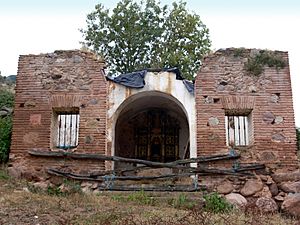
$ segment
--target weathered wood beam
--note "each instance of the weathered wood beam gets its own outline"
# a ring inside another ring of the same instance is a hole
[[[161,186],[145,187],[137,186],[119,185],[115,185],[111,187],[100,186],[97,188],[98,190],[107,191],[141,191],[141,190],[145,191],[149,191],[168,192],[194,192],[204,190],[207,188],[203,185],[195,187],[189,185],[171,186]]]
[[[141,164],[152,167],[156,167],[160,168],[164,167],[171,168],[184,168],[185,166],[180,167],[177,165],[182,165],[191,163],[195,163],[215,161],[221,160],[232,159],[236,159],[240,157],[240,155],[234,155],[226,154],[201,157],[187,159],[183,159],[171,162],[166,163],[156,162],[145,160],[115,156],[108,156],[100,154],[77,153],[68,152],[64,151],[53,151],[33,150],[29,150],[28,153],[33,156],[44,157],[59,157],[75,159],[85,159],[105,161],[112,161],[132,163],[137,164]]]
[[[264,168],[260,165],[254,165],[254,167],[248,166],[245,168],[240,168],[240,171],[235,171],[228,169],[208,168],[200,167],[196,168],[192,167],[187,168],[180,173],[174,174],[170,174],[155,176],[116,176],[112,174],[108,175],[100,176],[96,176],[93,174],[87,174],[85,175],[66,172],[56,169],[50,168],[46,171],[50,174],[69,178],[79,180],[91,181],[95,181],[102,182],[108,179],[119,180],[132,180],[136,181],[145,180],[153,180],[158,179],[173,178],[184,177],[198,174],[199,175],[222,175],[245,176],[253,176],[253,174],[244,172],[244,171],[250,170],[260,169]]]

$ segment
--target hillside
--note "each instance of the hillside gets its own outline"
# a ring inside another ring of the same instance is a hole
[[[2,76],[0,74],[0,90],[7,90],[14,93],[15,86],[16,82],[16,75]]]

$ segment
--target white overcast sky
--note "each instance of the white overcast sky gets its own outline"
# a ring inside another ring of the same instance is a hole
[[[212,49],[216,50],[220,48],[237,47],[256,48],[289,51],[290,65],[296,122],[296,126],[300,128],[300,43],[300,0],[226,0],[187,0],[187,7],[201,16],[202,21],[206,24],[210,31],[210,35],[212,42]],[[113,8],[118,1],[114,0],[38,0],[0,0],[0,70],[4,76],[15,74],[17,73],[18,56],[22,54],[35,54],[51,52],[58,50],[77,49],[81,47],[79,43],[83,39],[78,29],[85,27],[86,15],[93,10],[96,3],[102,3],[108,8]],[[166,0],[161,0],[162,3],[169,4],[174,1]]]

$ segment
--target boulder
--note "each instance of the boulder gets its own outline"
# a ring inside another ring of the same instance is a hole
[[[230,181],[226,180],[224,181],[219,185],[217,187],[217,192],[221,194],[227,194],[231,193],[234,189],[233,185]]]
[[[262,184],[261,180],[253,179],[251,179],[247,181],[246,182],[240,192],[243,196],[250,196],[262,190],[263,188],[263,182]]]
[[[300,181],[296,182],[286,182],[281,184],[280,187],[284,192],[291,193],[300,193]]]
[[[258,208],[261,212],[269,213],[273,213],[278,211],[278,207],[276,202],[270,197],[261,197],[257,199],[256,203],[255,203]]]
[[[246,197],[245,199],[242,195],[241,195],[237,193],[232,193],[225,195],[226,200],[230,203],[237,207],[237,208],[244,209],[246,207],[247,203]]]
[[[290,194],[286,197],[281,206],[282,210],[292,216],[298,217],[299,219],[300,215],[300,194],[298,193],[296,194]]]
[[[273,180],[277,183],[280,183],[289,181],[293,182],[300,181],[300,170],[296,170],[292,172],[281,173],[277,173],[272,175]]]

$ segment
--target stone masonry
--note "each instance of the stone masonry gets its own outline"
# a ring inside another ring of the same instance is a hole
[[[76,51],[56,51],[50,54],[30,55],[22,55],[19,59],[13,127],[12,143],[10,155],[10,162],[13,166],[12,172],[17,176],[21,176],[30,179],[40,179],[46,176],[45,168],[52,166],[66,168],[70,165],[76,172],[97,171],[104,169],[104,163],[89,161],[72,161],[66,162],[63,160],[55,158],[51,159],[30,157],[27,152],[32,149],[39,149],[45,151],[57,150],[53,147],[52,140],[52,131],[53,109],[63,109],[78,108],[80,115],[79,142],[76,152],[84,152],[106,154],[106,104],[107,88],[105,78],[103,72],[104,62],[98,59],[91,53]]]
[[[261,52],[255,49],[227,49],[218,51],[204,59],[203,64],[196,78],[195,87],[197,119],[197,156],[206,155],[217,154],[223,151],[227,152],[229,147],[226,144],[226,138],[225,117],[226,113],[238,114],[248,112],[249,116],[249,146],[233,146],[242,156],[239,163],[264,163],[271,171],[281,171],[294,170],[298,165],[296,153],[296,140],[290,76],[287,52],[271,52],[277,57],[281,58],[285,63],[284,68],[280,68],[264,66],[263,72],[258,75],[253,75],[246,71],[245,65],[251,57],[254,57]],[[231,161],[229,166],[233,166]]]

